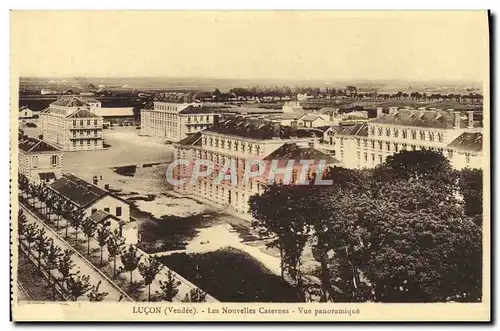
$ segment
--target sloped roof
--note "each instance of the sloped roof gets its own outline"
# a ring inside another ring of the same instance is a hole
[[[20,136],[18,143],[19,149],[27,153],[48,152],[53,152],[58,151],[60,150],[45,141],[23,135],[25,136]]]
[[[392,114],[385,114],[382,116],[371,121],[371,123],[391,124],[405,126],[424,127],[433,128],[452,129],[454,126],[454,113],[449,111],[421,111],[415,110],[401,109]],[[465,127],[467,125],[467,121],[461,118],[461,127]]]
[[[176,144],[186,146],[192,146],[194,145],[201,146],[201,138],[202,134],[199,132],[195,132],[197,133],[190,134],[185,138],[176,143]]]
[[[340,161],[316,149],[309,147],[303,147],[296,144],[290,143],[286,143],[263,159],[267,161],[276,160],[325,160],[327,164],[340,163]]]
[[[448,143],[447,147],[459,150],[477,152],[481,152],[483,143],[483,132],[464,132],[458,137],[449,144]]]
[[[281,126],[280,123],[274,123],[269,120],[265,120],[257,118],[241,117],[237,117],[233,118],[228,118],[218,121],[220,123],[204,130],[204,132],[212,132],[249,138],[259,140],[274,139],[289,139],[295,137],[301,138],[312,137],[316,137],[314,130],[306,129],[294,130],[289,126]],[[275,129],[277,129],[277,134],[275,134]]]
[[[300,120],[305,121],[314,121],[319,118],[324,119],[321,116],[313,114],[305,114],[299,118]]]
[[[97,211],[93,213],[90,217],[90,219],[99,224],[110,218],[120,223],[120,225],[123,225],[125,222],[119,218],[113,215],[102,210],[97,210]]]
[[[88,105],[87,102],[83,101],[81,97],[63,97],[50,104],[55,106],[72,107],[82,107]]]
[[[368,136],[368,128],[367,124],[357,124],[353,125],[345,125],[339,126],[339,127],[336,131],[337,135],[356,136]]]
[[[69,118],[100,118],[102,117],[95,114],[91,111],[87,109],[80,109],[67,116]]]
[[[100,199],[108,194],[108,192],[80,178],[68,173],[66,173],[60,178],[51,184],[50,187],[61,194],[69,199],[73,202],[81,207],[85,207]]]

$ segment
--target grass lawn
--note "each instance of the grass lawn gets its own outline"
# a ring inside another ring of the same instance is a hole
[[[260,263],[242,251],[231,248],[224,248],[213,252],[198,254],[192,254],[178,253],[160,258],[164,263],[189,280],[202,288],[222,302],[299,302],[300,300],[295,289],[279,277],[273,274]]]
[[[32,301],[61,301],[62,299],[60,296],[48,282],[40,272],[36,266],[30,261],[23,251],[19,250],[18,271],[18,282],[20,282],[29,297],[24,299]]]

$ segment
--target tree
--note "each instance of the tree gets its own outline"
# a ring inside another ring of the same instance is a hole
[[[97,229],[97,224],[90,218],[85,218],[83,221],[82,225],[82,229],[84,233],[87,237],[87,254],[90,255],[90,240],[94,235]]]
[[[206,298],[207,294],[205,292],[198,288],[192,288],[185,296],[185,298],[181,301],[184,302],[206,302]]]
[[[66,289],[69,299],[73,301],[77,301],[79,297],[85,294],[93,288],[90,282],[90,276],[86,275],[72,275],[66,279]]]
[[[103,250],[104,246],[106,246],[109,235],[109,231],[104,227],[103,228],[102,226],[97,229],[97,237],[98,243],[100,247],[100,262],[101,266],[103,262]]]
[[[59,258],[57,266],[58,271],[61,273],[62,279],[63,280],[64,280],[73,275],[72,269],[73,269],[75,265],[72,259],[73,254],[71,250],[67,249],[68,250],[65,250],[61,258]]]
[[[24,238],[28,243],[28,254],[29,254],[31,249],[31,245],[37,238],[39,228],[35,223],[31,223],[27,225],[26,225],[25,229]]]
[[[127,272],[130,272],[130,284],[134,283],[133,282],[133,272],[138,266],[138,264],[141,258],[141,256],[137,254],[137,248],[131,245],[129,245],[129,247],[120,255],[121,261],[123,265],[123,270]]]
[[[113,274],[115,277],[116,269],[116,259],[117,255],[119,255],[122,250],[125,243],[125,239],[122,237],[120,237],[117,230],[115,230],[114,235],[109,236],[107,242],[107,248],[109,257],[113,257]]]
[[[150,289],[151,284],[154,280],[160,271],[163,265],[156,257],[148,256],[147,261],[139,263],[138,268],[139,272],[143,278],[145,286],[148,286],[148,301],[151,301],[151,287]]]
[[[99,292],[99,288],[101,284],[101,279],[96,286],[92,286],[91,292],[87,294],[89,301],[94,302],[98,302],[103,300],[109,293],[105,292]]]
[[[67,203],[64,208],[62,216],[64,217],[65,221],[65,239],[69,238],[68,237],[68,230],[70,223],[74,221],[76,225],[76,223],[80,222],[83,217],[83,212],[78,208],[72,204],[71,203]]]
[[[59,261],[59,260],[63,255],[62,251],[60,247],[55,245],[53,241],[54,240],[51,240],[47,250],[47,253],[44,255],[45,267],[49,277],[49,284],[51,280],[51,270],[57,268]]]
[[[164,275],[166,276],[166,280],[164,281],[160,280],[159,282],[160,286],[160,291],[156,291],[156,293],[159,297],[160,299],[165,301],[172,302],[175,297],[178,293],[179,292],[178,288],[181,284],[181,282],[175,278],[172,271],[168,269],[168,272]]]
[[[29,224],[23,210],[21,209],[19,209],[18,214],[18,234],[19,238],[24,238],[24,234],[26,230],[27,225]]]
[[[481,169],[470,169],[466,168],[458,172],[458,181],[461,195],[463,197],[465,213],[468,216],[473,217],[476,223],[480,226],[482,226],[483,207],[483,174]]]
[[[77,211],[70,216],[69,221],[71,225],[75,230],[75,242],[78,243],[78,234],[79,230],[82,225],[85,215],[83,211],[79,209]],[[66,235],[67,237],[68,226],[66,226]]]
[[[367,261],[365,275],[374,286],[374,300],[386,302],[427,302],[460,301],[474,302],[481,300],[482,244],[481,229],[463,214],[463,209],[458,201],[442,190],[436,190],[434,184],[424,181],[403,181],[386,183],[376,196],[377,203],[371,211],[369,219],[365,224],[370,234],[370,257]]]
[[[45,228],[44,230],[43,228],[38,230],[35,241],[35,245],[38,255],[37,260],[38,258],[38,265],[41,270],[42,268],[41,263],[42,259],[42,255],[44,254],[49,243],[47,238]]]

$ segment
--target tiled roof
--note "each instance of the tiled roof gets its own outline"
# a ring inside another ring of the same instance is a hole
[[[110,218],[120,223],[120,225],[124,224],[125,222],[117,217],[102,210],[97,210],[97,211],[93,213],[90,217],[90,219],[99,224],[103,223],[104,221]]]
[[[367,124],[356,124],[354,125],[345,125],[339,126],[339,127],[336,131],[337,135],[361,136],[368,136],[368,128]]]
[[[309,114],[304,114],[303,116],[299,118],[300,120],[305,121],[315,121],[316,119],[321,118],[319,115]]]
[[[208,132],[212,132],[243,137],[260,140],[273,139],[289,139],[295,137],[301,138],[310,137],[315,137],[316,135],[309,130],[294,130],[288,126],[282,126],[278,123],[274,123],[256,118],[248,118],[240,117],[242,118],[235,117],[237,118],[227,118],[218,122],[220,123],[203,131]]]
[[[212,107],[206,107],[202,106],[196,107],[198,106],[189,105],[189,106],[180,111],[179,114],[211,114],[215,113],[217,109]]]
[[[279,114],[283,113],[283,110],[281,109],[257,108],[259,107],[233,107],[229,108],[224,108],[220,110],[223,112],[228,113],[249,114]]]
[[[51,152],[60,151],[57,148],[42,140],[41,140],[27,136],[21,136],[19,139],[19,149],[27,153],[47,152]]]
[[[392,124],[404,126],[424,127],[435,128],[450,129],[454,127],[454,113],[447,111],[421,111],[415,110],[401,109],[393,114],[385,114],[382,116],[371,121],[371,123]],[[461,127],[465,127],[467,125],[467,121],[462,118],[461,121]]]
[[[185,138],[176,143],[176,144],[186,146],[190,146],[194,145],[201,146],[201,136],[202,136],[200,132],[195,132],[197,133],[190,134]]]
[[[296,144],[290,143],[286,143],[263,159],[267,161],[276,160],[325,160],[327,164],[340,163],[340,161],[316,149],[309,147],[303,147]]]
[[[478,152],[482,151],[483,137],[483,132],[464,132],[458,137],[450,143],[447,147],[459,150]]]
[[[102,116],[99,116],[87,109],[80,109],[67,116],[69,118],[99,118]]]
[[[55,106],[72,107],[81,107],[89,105],[79,97],[63,97],[50,104]]]
[[[108,192],[71,174],[67,173],[50,185],[50,187],[81,207],[85,207],[100,199],[102,197],[108,194]]]

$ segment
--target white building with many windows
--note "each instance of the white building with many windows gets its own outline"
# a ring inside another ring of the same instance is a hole
[[[43,139],[66,151],[90,150],[103,149],[103,139],[102,135],[103,123],[103,118],[95,114],[92,110],[101,103],[92,101],[93,99],[88,103],[82,97],[64,97],[52,103],[47,109],[40,112],[41,132]]]
[[[183,103],[163,102],[155,101],[152,109],[141,109],[141,135],[163,137],[170,141],[176,142],[187,137],[187,135],[203,130],[212,126],[216,115],[213,108],[205,107],[201,104],[189,103]]]
[[[413,150],[428,149],[440,151],[449,157],[452,153],[447,152],[457,146],[447,147],[464,133],[477,135],[483,131],[475,125],[472,111],[463,114],[454,110],[444,111],[432,111],[390,108],[389,114],[381,114],[376,118],[364,124],[342,126],[336,127],[335,132],[331,131],[329,138],[325,143],[330,145],[330,149],[334,150],[333,155],[343,162],[344,166],[348,168],[372,168],[384,162],[386,157],[402,150]],[[464,166],[472,166],[472,163],[464,159]],[[457,167],[457,162],[450,161]]]
[[[294,127],[282,126],[278,123],[263,119],[249,118],[238,116],[215,122],[213,127],[191,135],[175,144],[175,159],[186,160],[188,164],[181,164],[176,167],[174,173],[174,178],[187,180],[181,185],[174,185],[174,191],[183,194],[191,194],[211,201],[232,211],[245,218],[249,217],[249,208],[248,201],[251,196],[261,192],[261,186],[263,182],[267,182],[267,175],[244,180],[245,168],[253,161],[262,161],[268,163],[275,159],[285,163],[289,160],[294,160],[297,166],[300,160],[314,160],[317,165],[322,159],[326,165],[339,164],[338,160],[323,153],[313,147],[318,139],[316,135],[304,129],[300,130]],[[211,176],[199,178],[195,183],[191,183],[192,166],[195,160],[204,160],[212,162],[215,166],[214,170]],[[216,183],[216,179],[224,165],[234,161],[237,171],[236,184],[228,182]],[[294,166],[294,176],[292,180],[297,180],[297,170]]]

